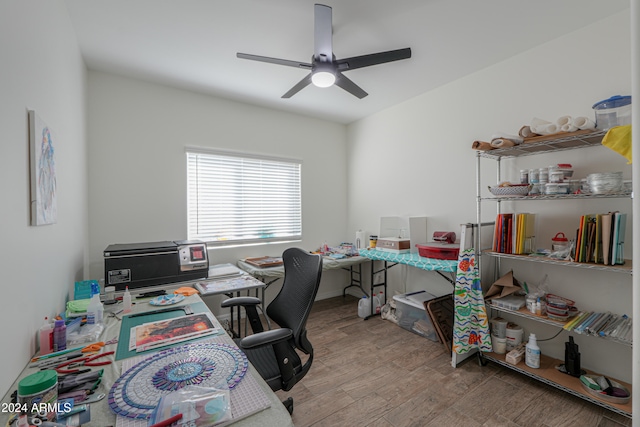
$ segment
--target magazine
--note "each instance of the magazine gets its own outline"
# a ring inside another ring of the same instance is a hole
[[[134,350],[140,352],[181,342],[213,334],[220,331],[214,326],[212,314],[208,313],[197,313],[164,320],[146,323],[131,328],[129,350]]]

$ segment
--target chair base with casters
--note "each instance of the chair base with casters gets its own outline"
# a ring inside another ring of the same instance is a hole
[[[322,257],[297,248],[288,248],[283,254],[285,274],[281,290],[267,308],[266,313],[272,322],[278,325],[279,329],[264,330],[258,311],[260,299],[252,297],[238,297],[228,299],[222,302],[222,307],[241,307],[245,309],[247,321],[251,328],[253,334],[235,341],[261,376],[273,391],[288,391],[307,374],[313,361],[313,347],[307,338],[306,323],[318,290],[322,269]],[[293,400],[289,398],[282,402],[289,412],[293,413]],[[300,357],[300,353],[308,356],[305,361]]]

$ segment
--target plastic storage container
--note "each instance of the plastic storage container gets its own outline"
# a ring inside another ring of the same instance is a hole
[[[631,123],[631,96],[623,96],[617,95],[608,99],[595,103],[592,108],[595,110],[596,122],[596,127],[601,130],[607,130],[613,127],[618,126],[627,125]]]
[[[431,243],[420,244],[416,244],[417,249],[418,247],[418,252],[421,257],[446,260],[457,260],[459,255],[460,245],[459,243],[450,243],[429,242]]]
[[[23,378],[18,384],[17,396],[19,404],[27,409],[26,412],[31,412],[36,413],[35,409],[43,405],[42,411],[46,416],[48,421],[54,420],[56,416],[55,405],[58,398],[58,376],[56,370],[42,370]]]
[[[496,306],[516,311],[525,306],[525,296],[520,296],[511,295],[500,298],[495,298],[491,299],[492,304],[496,305]]]
[[[424,302],[436,298],[435,296],[426,292],[421,292],[418,299],[414,300],[409,299],[412,295],[408,294],[404,295],[396,295],[392,297],[396,302],[396,313],[398,320],[398,325],[402,328],[434,341],[438,343],[438,338],[436,332],[424,306]],[[421,303],[417,300],[424,301]]]

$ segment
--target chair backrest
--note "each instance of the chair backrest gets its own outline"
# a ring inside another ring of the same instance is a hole
[[[292,329],[296,346],[307,354],[313,351],[310,343],[306,337],[306,323],[320,284],[322,269],[322,257],[297,248],[290,248],[285,250],[282,257],[284,265],[285,274],[281,290],[267,308],[267,315],[281,327]]]

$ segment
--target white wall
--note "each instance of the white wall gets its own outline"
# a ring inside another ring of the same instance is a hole
[[[535,116],[553,121],[563,115],[586,115],[593,118],[592,104],[615,94],[631,94],[629,15],[628,11],[608,18],[389,109],[354,123],[348,127],[349,189],[348,233],[361,228],[375,234],[378,229],[380,215],[427,214],[429,231],[458,230],[461,223],[476,222],[475,152],[470,148],[473,140],[488,140],[496,132],[516,133]],[[575,299],[579,307],[631,314],[631,280],[628,276],[594,274],[556,268],[543,268],[550,276],[556,293]],[[579,214],[629,208],[631,202],[613,205],[608,202],[589,204],[570,203],[545,207],[538,240],[542,248],[557,231],[573,232]],[[584,365],[628,381],[631,377],[631,349],[613,344],[604,344],[592,339],[587,341],[579,340]],[[601,170],[622,170],[627,178],[631,178],[631,168],[623,157],[601,147],[562,155],[562,162],[574,163],[576,177],[585,177],[587,172]],[[393,267],[391,294],[398,289],[424,287],[438,294],[451,291],[451,287],[433,273],[419,271],[409,267]],[[516,277],[535,284],[544,276],[540,267],[523,266],[514,264]],[[566,335],[541,345],[543,352],[561,358]],[[483,185],[496,184],[495,168],[485,162],[483,166]],[[519,180],[518,170],[525,161],[507,167],[504,179]],[[496,206],[483,203],[483,221],[495,220]],[[546,156],[528,160],[542,166],[558,163],[561,159]],[[619,355],[621,363],[597,363],[611,354]],[[539,340],[553,334],[543,328]],[[552,219],[561,212],[561,223]],[[520,209],[540,209],[539,205]],[[607,345],[616,349],[605,350]]]
[[[3,325],[2,340],[4,348],[0,373],[0,394],[4,395],[36,349],[36,331],[42,324],[44,317],[63,311],[67,295],[75,281],[85,278],[85,257],[88,237],[87,194],[87,170],[85,140],[85,118],[86,72],[65,7],[58,1],[2,1],[0,5],[0,95],[0,194],[2,198],[0,230],[3,246],[0,262],[2,298],[0,304],[0,321]],[[58,219],[56,224],[36,227],[30,225],[29,197],[29,157],[27,112],[34,109],[53,131],[57,175]]]
[[[187,239],[185,146],[208,147],[302,159],[303,239],[300,243],[240,247],[229,249],[214,249],[210,251],[210,263],[235,263],[238,259],[250,256],[280,255],[286,247],[294,245],[313,250],[326,241],[330,246],[346,240],[346,126],[287,113],[280,112],[99,72],[90,71],[89,76],[89,154],[90,269],[92,278],[102,278],[104,274],[103,251],[109,244],[183,239]],[[324,274],[318,298],[340,295],[346,280],[346,272],[334,271]],[[218,299],[206,299],[214,313],[218,313]],[[278,286],[269,288],[268,297],[274,296]]]

